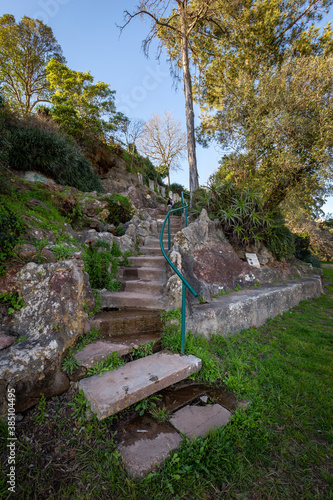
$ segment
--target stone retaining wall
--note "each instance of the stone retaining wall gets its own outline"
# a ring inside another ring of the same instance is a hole
[[[236,334],[239,330],[262,326],[268,318],[272,318],[298,305],[301,301],[319,297],[323,292],[322,283],[320,277],[298,279],[281,284],[267,286],[260,289],[249,289],[227,295],[216,299],[212,302],[208,304],[194,305],[191,316],[187,319],[186,328],[194,333],[206,335],[215,334],[226,336],[228,334]]]

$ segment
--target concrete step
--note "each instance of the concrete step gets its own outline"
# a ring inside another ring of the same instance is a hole
[[[138,292],[131,292],[122,291],[118,292],[101,292],[101,304],[102,308],[124,308],[145,309],[164,310],[165,308],[164,300],[161,296],[157,296],[148,292],[145,294]]]
[[[157,268],[161,268],[165,267],[166,261],[163,255],[159,256],[147,255],[141,255],[143,256],[131,257],[130,256],[130,261],[133,265],[133,267],[142,267]]]
[[[120,334],[131,335],[136,335],[142,333],[147,333],[160,332],[162,329],[161,315],[159,310],[145,310],[137,309],[125,310],[127,309],[119,311],[101,312],[94,316],[92,323],[93,328],[100,329],[102,335],[112,337],[119,336]]]
[[[162,254],[159,243],[158,241],[158,245],[155,247],[144,246],[140,247],[140,252],[145,255],[152,255],[161,256]]]
[[[146,238],[146,243],[144,246],[140,248],[140,250],[145,248],[146,246],[150,248],[160,248],[160,239],[152,236],[150,236]],[[163,241],[164,247],[166,247],[168,243],[168,238],[166,237],[164,237]],[[175,235],[174,233],[172,236],[171,234],[171,242],[172,242]]]
[[[106,358],[113,353],[116,352],[121,356],[127,355],[132,350],[137,350],[140,346],[149,344],[149,342],[153,341],[157,344],[160,340],[160,336],[156,334],[141,334],[137,335],[123,335],[115,337],[112,339],[104,339],[98,340],[89,344],[81,351],[74,354],[74,357],[83,367],[90,368],[98,362]]]
[[[91,410],[96,414],[99,420],[103,419],[118,412],[135,403],[165,388],[186,378],[197,371],[201,368],[201,360],[192,355],[186,356],[164,352],[160,352],[132,362],[131,362],[122,367],[108,372],[104,372],[101,376],[97,375],[84,379],[79,382],[79,389],[83,390],[84,394],[90,405]]]
[[[166,266],[158,268],[150,267],[140,267],[136,268],[132,267],[126,268],[123,269],[123,281],[132,280],[144,280],[148,281],[152,280],[153,281],[166,280]]]
[[[158,296],[162,295],[164,286],[166,281],[155,281],[133,280],[129,281],[123,282],[124,287],[124,291],[129,292],[134,292],[147,293],[149,290],[149,293],[158,295]]]

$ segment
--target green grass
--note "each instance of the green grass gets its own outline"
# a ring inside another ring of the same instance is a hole
[[[242,499],[246,500],[263,499],[275,500],[333,499],[333,418],[333,283],[328,286],[328,293],[317,299],[303,302],[296,308],[268,322],[261,328],[248,330],[226,338],[214,337],[209,341],[188,337],[186,349],[199,349],[206,353],[207,359],[216,360],[214,380],[217,385],[232,390],[238,398],[249,402],[246,410],[238,409],[227,426],[214,431],[206,438],[193,441],[185,439],[178,450],[172,453],[161,467],[141,481],[135,481],[127,475],[113,440],[116,432],[113,419],[85,421],[73,417],[73,408],[64,402],[67,394],[46,402],[47,424],[35,426],[27,424],[18,432],[17,455],[17,498],[48,499],[155,499]],[[83,416],[86,407],[84,402],[76,400],[76,412]],[[324,269],[325,281],[329,279],[333,282],[333,270]],[[0,496],[6,499],[4,480],[0,480]],[[167,336],[172,343],[174,335],[171,327]],[[2,445],[6,446],[6,433],[4,428]],[[1,462],[5,465],[5,453]]]

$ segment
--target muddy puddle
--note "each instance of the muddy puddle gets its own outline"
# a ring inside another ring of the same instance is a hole
[[[207,404],[219,404],[228,410],[232,412],[237,408],[238,403],[234,395],[227,391],[204,384],[198,383],[186,383],[165,389],[156,394],[160,399],[156,403],[156,409],[163,408],[165,414],[170,418],[173,413],[188,405],[193,405],[204,406]],[[159,422],[147,412],[141,416],[136,415],[125,421],[120,421],[117,427],[117,431],[116,442],[128,446],[139,440],[153,439],[161,433],[167,434],[175,430],[168,421],[163,422]]]

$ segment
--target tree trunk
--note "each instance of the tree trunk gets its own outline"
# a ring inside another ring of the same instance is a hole
[[[193,100],[192,91],[192,84],[190,70],[188,50],[187,25],[185,6],[185,2],[177,0],[182,37],[181,38],[181,45],[182,59],[184,83],[186,118],[188,155],[189,169],[190,204],[192,201],[192,197],[193,193],[199,186],[197,167],[194,120]]]

